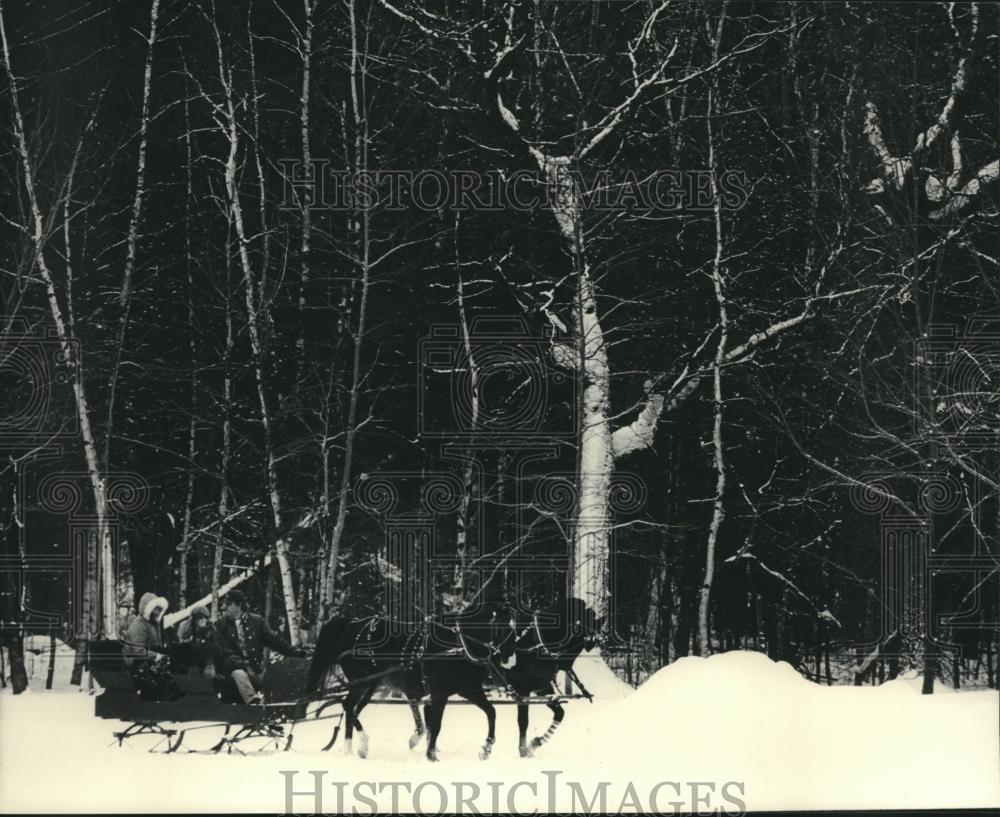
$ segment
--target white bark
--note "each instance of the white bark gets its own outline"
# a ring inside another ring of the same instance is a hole
[[[131,307],[131,296],[139,228],[141,223],[144,194],[147,146],[147,134],[150,117],[150,99],[152,79],[154,48],[157,36],[157,25],[160,0],[152,0],[150,15],[150,25],[144,74],[138,150],[136,183],[126,244],[127,248],[120,295],[122,309],[115,351],[115,359],[110,373],[105,453],[105,466],[109,468],[117,388]]]
[[[268,492],[277,539],[275,549],[281,581],[290,641],[293,645],[299,645],[299,622],[292,573],[287,556],[287,543],[281,535],[283,528],[283,519],[277,472],[277,460],[273,449],[272,426],[267,389],[257,289],[249,254],[249,246],[238,187],[236,160],[239,149],[239,133],[232,86],[227,76],[220,35],[216,27],[215,35],[219,64],[219,77],[224,96],[224,106],[215,106],[217,121],[229,145],[229,151],[225,166],[225,177],[228,202],[233,218],[238,244],[238,255],[243,275],[248,324],[257,394],[265,440]]]
[[[496,104],[499,118],[521,141],[538,166],[548,188],[553,215],[570,254],[576,285],[571,343],[557,342],[552,346],[557,365],[575,369],[582,380],[578,517],[574,532],[573,591],[601,615],[607,610],[608,528],[609,521],[608,490],[616,458],[650,447],[661,415],[677,406],[695,392],[708,371],[700,370],[677,379],[671,394],[656,390],[654,384],[646,383],[646,400],[635,421],[612,433],[610,421],[610,371],[592,276],[587,261],[578,191],[571,170],[574,164],[611,136],[653,88],[666,88],[668,94],[682,89],[688,84],[714,74],[723,64],[763,46],[777,30],[744,38],[721,56],[717,47],[711,64],[670,77],[665,76],[679,45],[675,41],[669,51],[642,76],[634,59],[639,47],[649,39],[667,2],[652,8],[637,38],[629,44],[634,80],[629,94],[587,131],[589,137],[571,156],[550,155],[526,137],[515,112],[505,104],[500,86],[512,52],[521,46],[524,38],[514,41],[510,16],[504,45],[497,48],[492,65],[483,75]],[[801,314],[775,323],[747,340],[743,345],[723,352],[725,363],[739,361],[764,341],[810,318],[815,301],[821,298],[818,286],[814,295],[808,298]],[[466,43],[420,22],[387,0],[380,0],[382,7],[429,36],[442,41],[451,39],[464,55],[471,56]],[[571,344],[577,348],[575,357],[568,351]]]
[[[300,117],[303,166],[307,174],[312,173],[310,134],[310,78],[314,21],[312,0],[303,0],[305,16],[305,28],[300,47],[303,64]],[[311,249],[311,196],[303,196],[301,211],[302,219],[300,285],[299,300],[300,333],[297,343],[301,363],[305,347],[305,327],[307,300],[307,290],[310,278],[309,256]]]
[[[229,255],[227,246],[226,281],[226,342],[223,363],[224,385],[223,422],[222,428],[223,436],[220,469],[220,497],[218,507],[219,518],[213,553],[211,588],[212,605],[211,612],[213,622],[217,618],[219,610],[218,602],[223,556],[225,521],[228,515],[229,491],[228,481],[231,435],[232,380],[230,364],[234,344],[232,314],[230,299],[231,285]]]
[[[101,619],[102,635],[107,638],[117,638],[115,568],[108,522],[108,507],[104,482],[90,420],[90,411],[83,378],[79,374],[79,360],[64,321],[52,275],[45,256],[45,226],[37,194],[16,82],[6,30],[2,2],[0,1],[0,36],[14,117],[13,126],[17,150],[19,154],[33,227],[32,239],[35,262],[45,286],[48,303],[66,366],[69,371],[82,438],[87,469],[94,495],[100,564],[99,592],[101,603]]]
[[[964,163],[955,118],[957,104],[967,89],[971,61],[977,50],[980,32],[978,4],[973,2],[970,6],[971,31],[963,56],[959,59],[951,83],[950,92],[935,121],[924,131],[918,134],[915,145],[908,155],[894,155],[889,147],[882,131],[877,107],[871,100],[867,100],[864,129],[869,145],[879,162],[880,176],[869,182],[865,189],[868,193],[900,192],[928,154],[931,147],[946,133],[951,133],[951,172],[944,174],[929,173],[925,183],[926,200],[934,203],[945,202],[942,206],[928,213],[930,220],[940,220],[959,213],[971,204],[988,184],[995,183],[1000,175],[1000,162],[995,161],[985,164],[965,185],[961,184]]]
[[[195,339],[195,326],[191,248],[190,235],[190,206],[193,195],[191,138],[188,105],[185,100],[185,116],[186,184],[185,211],[185,261],[188,290],[188,339],[191,370],[191,413],[188,437],[188,471],[182,527],[181,540],[178,548],[180,556],[179,573],[179,604],[186,605],[188,558],[190,547],[192,508],[194,499],[197,416],[197,345]]]
[[[929,218],[939,220],[958,213],[970,205],[982,191],[986,185],[994,183],[1000,178],[1000,160],[994,160],[980,169],[974,177],[961,187],[952,191],[950,200],[942,207],[930,213]]]
[[[717,185],[717,161],[712,119],[715,114],[715,106],[718,84],[714,79],[709,89],[707,107],[708,157],[716,242],[712,271],[713,287],[719,314],[719,337],[713,367],[713,461],[716,472],[716,489],[706,548],[704,576],[699,597],[698,622],[698,644],[700,655],[707,656],[711,651],[709,618],[711,595],[715,569],[715,555],[719,531],[725,515],[724,496],[726,484],[726,470],[722,435],[724,406],[722,388],[722,371],[725,360],[728,337],[728,315],[722,265],[724,242],[720,197]],[[713,42],[713,50],[716,60],[727,8],[723,6]]]
[[[259,226],[262,246],[260,287],[262,291],[267,287],[270,253],[270,234],[267,217],[267,197],[263,164],[260,147],[260,123],[258,99],[262,96],[258,90],[254,36],[250,28],[250,18],[248,15],[248,51],[251,71],[250,78],[252,94],[249,107],[252,113],[253,123],[253,135],[252,146],[256,169],[258,192],[258,206]]]
[[[468,526],[475,468],[475,450],[474,446],[468,450],[462,485],[462,496],[457,518],[456,549],[458,559],[453,584],[457,604],[461,602],[466,590],[466,573],[468,565]],[[479,420],[479,372],[471,340],[465,304],[464,285],[458,255],[458,235],[459,215],[456,213],[455,232],[455,263],[457,304],[459,315],[465,359],[469,372],[471,415],[471,428],[477,428]]]
[[[608,540],[608,492],[614,465],[613,443],[609,419],[610,393],[610,374],[605,343],[590,269],[586,259],[578,191],[570,167],[570,157],[547,155],[532,147],[532,152],[547,183],[554,217],[568,249],[574,268],[577,285],[574,308],[573,333],[579,356],[577,364],[582,383],[579,441],[578,507],[573,539],[573,594],[584,601],[600,617],[607,616],[609,547]]]
[[[665,399],[662,395],[652,391],[652,382],[647,380],[644,386],[646,393],[646,400],[635,421],[614,431],[612,435],[612,442],[614,454],[616,459],[637,450],[641,450],[651,447],[659,416],[663,410]]]
[[[360,215],[359,256],[356,260],[361,270],[361,274],[357,326],[354,333],[352,367],[345,435],[344,452],[335,524],[331,536],[327,567],[326,596],[321,602],[333,601],[340,549],[348,511],[348,498],[358,426],[357,415],[359,396],[363,378],[362,368],[362,346],[367,329],[366,324],[371,261],[370,254],[370,214],[368,206],[361,206]],[[367,116],[363,106],[364,98],[364,72],[359,53],[355,0],[349,0],[352,50],[350,68],[351,94],[355,133],[355,171],[366,171],[368,167],[368,143]]]

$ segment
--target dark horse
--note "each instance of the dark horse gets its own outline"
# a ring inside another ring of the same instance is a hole
[[[558,670],[571,671],[573,662],[583,649],[593,648],[601,623],[582,601],[572,597],[565,603],[529,613],[516,613],[504,605],[484,604],[457,614],[417,623],[402,631],[380,616],[354,621],[341,618],[330,619],[321,629],[310,668],[307,689],[318,692],[330,671],[338,665],[350,684],[344,704],[347,751],[352,751],[353,732],[359,731],[359,757],[367,755],[367,739],[358,716],[380,686],[402,691],[409,703],[416,728],[408,743],[413,749],[426,731],[417,706],[426,693],[430,697],[423,710],[428,736],[427,758],[438,760],[437,743],[444,710],[451,695],[458,694],[487,714],[488,735],[480,751],[480,759],[489,758],[495,739],[495,710],[483,688],[491,678],[519,696],[552,695]],[[518,705],[521,755],[531,755],[525,741],[528,722],[528,703]],[[564,714],[558,702],[549,703],[555,717],[547,733],[531,742],[534,749],[543,744],[555,730]]]
[[[503,676],[506,682],[520,699],[534,694],[542,696],[559,695],[555,685],[558,672],[563,671],[571,675],[586,697],[591,697],[572,670],[573,663],[584,649],[589,651],[596,645],[602,622],[582,600],[571,596],[565,603],[551,606],[518,618],[512,650],[504,650]],[[529,723],[529,704],[518,703],[519,750],[522,757],[529,757],[552,737],[564,718],[564,708],[555,696],[547,705],[553,713],[553,720],[547,730],[528,744],[526,736]]]
[[[307,680],[307,691],[316,692],[334,667],[339,666],[350,686],[342,705],[345,713],[347,752],[353,751],[353,732],[359,732],[358,756],[367,755],[367,736],[359,719],[360,713],[380,687],[401,691],[408,700],[416,730],[408,741],[412,750],[425,733],[429,733],[427,758],[437,760],[436,744],[445,703],[450,695],[459,694],[487,714],[488,734],[480,753],[483,760],[490,755],[495,738],[495,709],[485,695],[484,686],[495,665],[490,657],[497,654],[497,645],[513,640],[512,617],[505,606],[485,604],[456,615],[404,625],[376,616],[354,621],[335,617],[321,627]],[[426,693],[431,697],[424,710],[427,729],[420,717],[419,703]]]

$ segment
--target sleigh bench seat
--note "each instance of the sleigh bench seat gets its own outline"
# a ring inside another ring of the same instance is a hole
[[[271,666],[265,674],[263,688],[268,700],[278,702],[264,706],[248,706],[239,702],[234,682],[228,678],[210,678],[200,674],[175,674],[174,679],[184,696],[176,701],[144,701],[136,690],[131,677],[125,668],[118,642],[101,642],[91,646],[90,670],[94,679],[104,690],[95,697],[95,717],[145,723],[202,721],[244,725],[274,723],[303,718],[306,713],[307,703],[294,700],[301,694],[308,663],[307,659],[286,659]]]

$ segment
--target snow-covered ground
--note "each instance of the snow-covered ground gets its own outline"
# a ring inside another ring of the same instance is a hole
[[[491,760],[480,762],[476,754],[485,734],[485,717],[471,706],[450,706],[445,714],[441,740],[442,762],[430,765],[423,757],[423,745],[411,752],[406,743],[413,724],[405,706],[371,706],[362,717],[371,741],[368,760],[343,755],[343,737],[330,754],[317,751],[329,736],[329,722],[296,727],[292,752],[254,755],[150,754],[153,738],[138,738],[132,747],[108,746],[119,723],[93,718],[93,698],[83,691],[45,692],[35,687],[21,696],[0,695],[0,812],[285,811],[287,788],[308,794],[292,798],[293,810],[367,814],[375,811],[400,810],[484,812],[598,808],[670,813],[701,809],[735,813],[742,801],[751,810],[768,809],[1000,806],[1000,697],[996,691],[920,695],[917,683],[901,679],[878,687],[823,687],[807,682],[791,668],[754,652],[731,652],[707,658],[684,658],[657,673],[635,692],[618,682],[602,662],[580,658],[577,671],[599,700],[569,702],[563,726],[534,759],[518,757],[515,707],[498,707],[498,741]],[[209,747],[219,734],[211,729],[189,734],[185,746]],[[532,707],[531,736],[544,731],[550,720],[546,707]],[[322,803],[313,794],[318,780]]]

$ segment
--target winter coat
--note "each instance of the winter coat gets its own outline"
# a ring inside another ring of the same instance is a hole
[[[269,628],[261,616],[251,613],[243,613],[239,621],[243,628],[244,645],[241,649],[237,628],[238,624],[237,620],[228,615],[217,621],[216,640],[218,645],[217,670],[227,675],[236,669],[245,669],[258,673],[262,672],[264,667],[263,647],[268,647],[283,655],[299,655],[301,651],[293,647],[289,642]]]
[[[179,644],[175,647],[174,656],[183,665],[196,667],[203,669],[210,667],[214,668],[218,651],[218,645],[214,625],[209,620],[202,628],[194,628],[193,621],[190,617],[182,622],[177,633]]]
[[[157,654],[165,653],[162,625],[161,621],[151,622],[150,617],[153,611],[159,609],[162,617],[168,606],[167,600],[152,593],[146,593],[141,597],[138,610],[139,614],[130,624],[125,636],[122,653],[126,666],[131,666],[135,661],[155,658]]]

